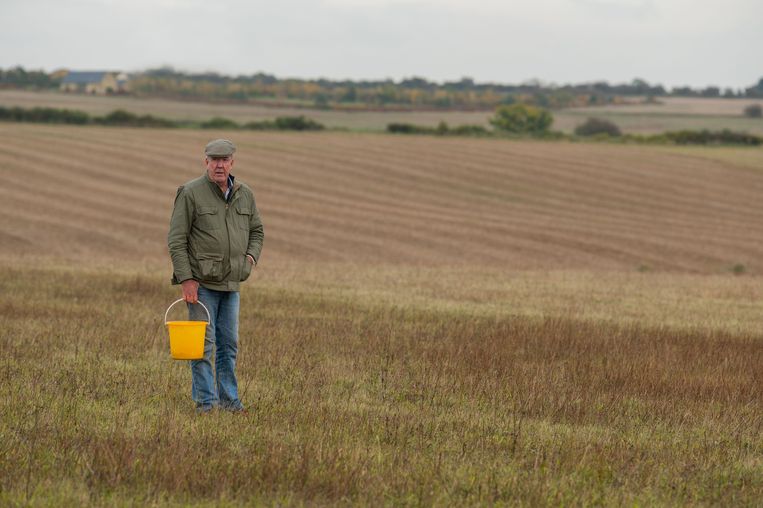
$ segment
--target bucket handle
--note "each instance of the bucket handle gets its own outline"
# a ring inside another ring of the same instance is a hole
[[[177,303],[185,301],[183,298],[181,298],[172,303],[167,309],[164,320],[165,322],[165,326],[167,323],[167,317],[170,309]],[[203,304],[200,300],[196,302],[201,305],[204,309],[208,315],[208,319],[207,323],[211,322],[211,317],[208,310],[204,304]]]

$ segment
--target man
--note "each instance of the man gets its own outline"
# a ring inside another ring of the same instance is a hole
[[[192,381],[192,396],[198,412],[205,413],[217,407],[234,412],[245,411],[239,397],[235,370],[238,342],[239,284],[247,279],[259,259],[264,237],[263,227],[252,190],[246,185],[236,180],[231,173],[234,163],[235,146],[230,140],[216,139],[207,144],[205,150],[205,174],[179,187],[175,199],[168,237],[169,250],[173,265],[172,283],[181,285],[183,298],[187,302],[191,320],[206,320],[206,313],[196,302],[202,302],[208,310],[211,320],[206,329],[204,359],[191,361]],[[212,359],[213,350],[215,367],[213,376]]]

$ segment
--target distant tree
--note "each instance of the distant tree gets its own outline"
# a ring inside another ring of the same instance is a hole
[[[763,78],[761,78],[758,83],[754,86],[746,89],[744,94],[748,97],[763,97]]]
[[[41,89],[57,87],[60,83],[60,78],[54,78],[42,71],[28,71],[18,65],[17,67],[6,70],[0,69],[0,88],[20,88]]]
[[[550,106],[551,102],[547,93],[539,92],[533,94],[532,100],[534,104],[541,107],[546,108]]]
[[[269,120],[249,122],[242,127],[253,130],[283,130],[300,131],[323,130],[325,126],[305,116],[289,116],[287,117],[278,117],[274,120]]]
[[[400,81],[399,86],[406,88],[415,88],[424,89],[437,87],[435,83],[431,83],[424,78],[418,77],[412,77]]]
[[[275,120],[275,125],[278,130],[295,130],[299,131],[312,130],[323,130],[325,126],[313,120],[302,115],[298,116],[277,117]]]
[[[315,96],[314,101],[314,106],[318,109],[329,109],[330,105],[328,96],[324,93],[320,93]]]
[[[108,125],[128,125],[136,123],[138,117],[134,114],[121,109],[113,111],[101,118],[101,123]]]
[[[475,83],[473,79],[469,77],[462,77],[461,81],[453,82],[444,82],[444,88],[448,89],[464,91],[462,90],[470,90],[475,87]]]
[[[415,125],[407,123],[391,123],[387,125],[387,131],[391,133],[408,134],[412,134],[416,133],[421,132],[420,128]]]
[[[455,127],[450,129],[450,133],[457,135],[468,135],[472,136],[477,135],[483,136],[489,134],[488,130],[484,127],[480,125],[459,125]]]
[[[694,90],[687,86],[682,87],[674,87],[671,93],[675,96],[696,96],[699,94]]]
[[[630,87],[632,88],[632,93],[637,94],[644,94],[649,93],[651,87],[647,81],[643,79],[639,78],[634,78],[631,83]]]
[[[448,108],[452,106],[453,105],[453,101],[451,97],[449,96],[443,96],[441,97],[437,97],[434,101],[434,105],[441,108]]]
[[[751,104],[744,108],[744,116],[751,118],[759,118],[763,117],[763,107],[759,104]]]
[[[553,118],[550,112],[544,109],[531,106],[524,104],[502,105],[496,110],[494,116],[490,119],[490,123],[498,130],[512,133],[523,134],[541,134],[547,131],[553,122]]]
[[[143,115],[141,116],[119,109],[111,112],[103,117],[96,117],[92,120],[98,124],[113,126],[142,127],[170,128],[178,126],[175,122],[171,120],[163,118],[155,117],[151,115]]]
[[[349,86],[340,99],[341,102],[356,102],[358,98],[357,90],[355,86]]]
[[[249,122],[243,125],[243,128],[247,129],[256,130],[277,130],[275,122],[268,120],[262,121],[255,121]]]
[[[8,108],[0,106],[0,120],[4,121],[23,122],[46,123],[85,124],[90,123],[90,118],[88,114],[82,111],[50,108],[39,108],[26,109],[18,107]]]
[[[703,97],[720,97],[721,93],[721,91],[719,87],[709,86],[711,87],[706,87],[705,89],[701,90],[700,95]]]
[[[222,117],[215,117],[203,123],[202,122],[201,127],[205,129],[238,129],[239,125],[234,121],[230,119]]]
[[[278,82],[278,80],[275,76],[260,72],[251,76],[250,81],[265,84],[274,84]]]
[[[589,136],[603,134],[615,137],[621,135],[621,132],[617,125],[608,120],[597,118],[588,118],[586,122],[576,127],[575,134],[581,136]]]
[[[760,146],[763,142],[763,137],[758,136],[744,132],[736,132],[726,129],[719,131],[699,130],[690,130],[666,132],[662,135],[671,142],[682,145],[737,145]]]

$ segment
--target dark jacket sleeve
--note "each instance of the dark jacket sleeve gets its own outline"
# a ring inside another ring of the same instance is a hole
[[[168,245],[173,267],[173,276],[172,280],[173,284],[178,284],[186,280],[193,278],[190,265],[188,251],[188,240],[191,228],[193,217],[193,203],[192,198],[182,185],[178,190],[176,194],[168,235]]]

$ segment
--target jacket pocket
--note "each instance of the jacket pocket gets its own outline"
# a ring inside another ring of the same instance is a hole
[[[253,211],[249,208],[241,206],[236,207],[237,217],[237,225],[242,229],[249,230],[250,217]]]
[[[217,282],[222,281],[223,275],[223,256],[219,254],[199,254],[197,257],[199,263],[200,277],[202,281]]]
[[[243,264],[241,272],[241,277],[240,281],[242,282],[247,280],[251,274],[253,268],[253,264],[249,260],[245,254],[243,261]]]
[[[211,230],[219,229],[219,225],[217,215],[219,210],[215,207],[199,207],[197,210],[196,225],[199,229],[208,231]]]

